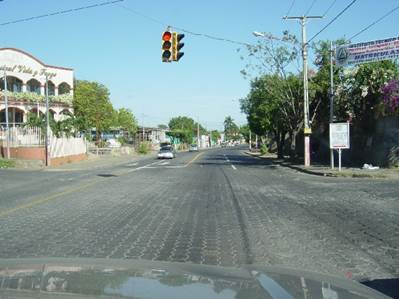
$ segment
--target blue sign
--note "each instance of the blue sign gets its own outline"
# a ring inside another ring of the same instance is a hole
[[[399,37],[394,37],[396,38],[392,38],[367,42],[362,43],[352,44],[337,47],[336,52],[336,62],[338,66],[353,65],[370,62],[385,60],[395,59],[399,58]]]

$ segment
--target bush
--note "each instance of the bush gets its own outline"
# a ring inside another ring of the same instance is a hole
[[[264,155],[268,153],[268,149],[266,145],[264,144],[262,144],[260,148],[260,151],[262,155]]]
[[[15,161],[11,160],[8,160],[0,158],[0,168],[6,168],[15,167]]]
[[[137,151],[139,152],[137,153],[143,154],[147,154],[149,152],[150,148],[150,147],[149,143],[145,142],[141,142],[143,143],[140,143]]]
[[[128,143],[128,139],[124,136],[121,136],[117,138],[117,140],[122,146],[127,144]]]

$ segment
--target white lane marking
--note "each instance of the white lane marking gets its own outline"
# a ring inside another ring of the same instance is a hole
[[[168,161],[164,161],[158,164],[161,165],[167,165],[171,163]]]
[[[237,170],[237,168],[233,165],[230,166],[235,170]]]
[[[133,162],[135,163],[130,163],[126,165],[128,166],[134,166],[138,165],[138,162]]]
[[[158,161],[151,163],[143,166],[128,170],[127,172],[129,173],[134,172],[141,169],[147,168],[152,165],[157,164],[161,163],[159,162],[161,161]]]

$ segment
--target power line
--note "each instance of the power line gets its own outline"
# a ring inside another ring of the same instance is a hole
[[[308,40],[308,44],[309,43],[321,33],[327,28],[334,22],[347,10],[358,0],[352,0],[351,3],[350,3],[338,14],[327,24],[318,32],[311,38]]]
[[[291,4],[286,14],[284,15],[288,16],[290,13],[295,3],[295,0],[292,0]]]
[[[220,37],[204,33],[193,32],[193,31],[183,28],[171,25],[164,22],[151,16],[144,14],[130,8],[123,5],[118,5],[122,8],[134,14],[142,17],[155,23],[165,26],[169,26],[169,27],[180,31],[191,35],[202,37],[214,40],[226,42],[235,44],[248,46],[250,44],[242,42],[222,37]]]
[[[394,12],[399,9],[399,5],[391,10],[375,21],[370,24],[360,31],[349,38],[350,41],[354,38],[358,36],[367,30],[381,21],[385,18],[387,17]]]
[[[326,10],[323,14],[323,16],[324,18],[327,14],[335,4],[337,1],[338,0],[333,0],[333,2],[331,4]]]
[[[313,7],[317,0],[313,0],[310,6],[307,11],[306,10],[305,16],[307,16]]]
[[[120,2],[122,2],[125,0],[114,0],[112,1],[108,1],[95,4],[81,7],[64,10],[54,12],[36,16],[19,19],[2,23],[0,23],[0,26],[3,26],[18,23],[25,22],[37,19],[58,15],[74,12],[82,10],[94,8],[113,4]]]
[[[118,4],[118,6],[130,12],[153,22],[164,26],[169,26],[164,22],[150,16],[144,14],[128,7],[120,4]]]

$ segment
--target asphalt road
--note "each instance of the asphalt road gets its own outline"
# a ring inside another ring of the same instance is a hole
[[[317,177],[274,165],[267,161],[247,156],[240,147],[179,154],[176,159],[159,161],[151,158],[88,169],[80,168],[51,169],[43,171],[0,170],[0,258],[31,257],[81,257],[128,258],[199,263],[230,266],[252,263],[267,265],[278,265],[336,275],[352,275],[357,279],[366,279],[399,277],[399,203],[397,182],[380,180]]]

